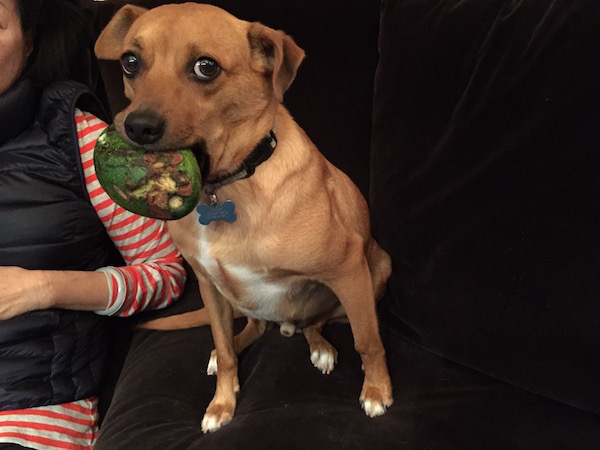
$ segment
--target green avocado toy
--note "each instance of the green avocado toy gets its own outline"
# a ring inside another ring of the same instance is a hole
[[[96,174],[99,182],[109,196],[119,205],[135,214],[165,220],[175,220],[185,216],[195,208],[199,199],[201,188],[201,178],[200,169],[193,152],[189,149],[166,151],[148,151],[134,147],[122,139],[111,124],[99,137],[95,146],[94,159]]]

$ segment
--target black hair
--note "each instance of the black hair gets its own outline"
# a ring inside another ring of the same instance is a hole
[[[23,34],[31,34],[33,38],[33,49],[22,76],[30,79],[37,86],[44,86],[51,82],[63,79],[71,79],[85,83],[89,82],[91,27],[90,11],[86,11],[77,0],[16,0],[17,8],[20,17]]]

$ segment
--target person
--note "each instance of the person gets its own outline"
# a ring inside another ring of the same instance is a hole
[[[181,256],[172,241],[163,222],[134,215],[117,206],[100,187],[94,171],[93,150],[97,138],[108,124],[102,105],[85,85],[73,80],[86,78],[87,60],[82,55],[89,54],[89,35],[85,11],[73,0],[0,0],[0,448],[92,448],[98,429],[98,395],[106,349],[104,334],[106,315],[129,316],[143,310],[163,308],[178,298],[185,284],[186,274]]]

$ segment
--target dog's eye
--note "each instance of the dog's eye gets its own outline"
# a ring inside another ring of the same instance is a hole
[[[140,67],[140,61],[138,57],[133,53],[125,53],[121,58],[121,63],[122,69],[126,77],[132,77],[136,74]]]
[[[219,74],[220,70],[218,63],[211,58],[207,57],[202,57],[195,62],[193,69],[195,75],[202,81],[208,81],[213,79]]]

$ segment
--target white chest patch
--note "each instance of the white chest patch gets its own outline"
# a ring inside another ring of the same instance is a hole
[[[253,272],[246,267],[226,266],[225,269],[236,282],[243,292],[240,301],[236,305],[242,313],[254,318],[263,319],[274,321],[281,321],[285,319],[277,313],[277,307],[284,298],[289,290],[288,284],[283,283],[273,282],[264,275]],[[248,304],[249,308],[244,307]]]
[[[200,232],[198,236],[198,249],[197,253],[199,262],[209,275],[214,276],[218,270],[218,264],[216,260],[211,256],[209,243],[206,239],[204,232]]]
[[[278,314],[278,306],[290,289],[292,283],[274,281],[265,274],[253,271],[246,267],[220,263],[211,254],[209,242],[205,238],[204,233],[200,233],[198,241],[197,254],[200,263],[211,280],[220,293],[245,315],[254,318],[280,322],[286,319]]]

